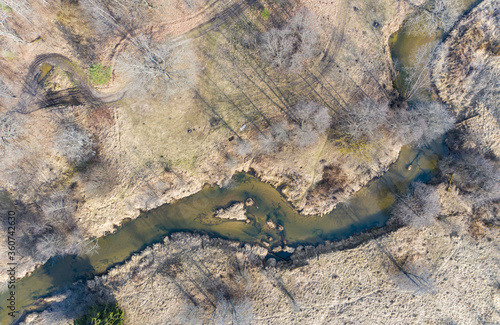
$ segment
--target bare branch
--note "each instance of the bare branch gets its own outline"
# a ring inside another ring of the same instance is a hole
[[[369,99],[367,99],[360,102],[347,112],[340,122],[340,125],[343,132],[350,140],[357,141],[364,139],[369,140],[373,140],[379,138],[381,133],[380,128],[386,125],[388,117],[388,104],[385,102],[377,103]]]
[[[90,134],[73,124],[68,125],[63,125],[56,135],[54,142],[54,148],[64,157],[71,163],[77,165],[88,161],[95,155],[94,142]]]
[[[392,210],[392,215],[404,224],[416,228],[431,226],[434,222],[441,209],[440,199],[436,189],[430,185],[419,182],[415,182],[412,186],[408,193],[400,198]]]
[[[175,45],[167,43],[156,45],[145,37],[140,39],[139,49],[132,53],[124,54],[118,63],[117,69],[131,81],[129,92],[151,93],[155,96],[162,97],[167,97],[180,89],[188,86],[193,82],[195,71],[194,53],[188,48],[188,44]]]
[[[4,7],[0,10],[0,12],[7,11],[4,9],[10,9],[14,13],[18,15],[24,19],[31,24],[32,23],[29,17],[32,13],[32,9],[29,1],[25,0],[0,0],[0,6]]]
[[[434,140],[443,135],[455,125],[455,118],[449,111],[445,105],[437,102],[433,102],[429,103],[420,103],[416,105],[414,113],[425,122],[425,128],[421,137],[416,143],[419,146],[424,146],[430,144]]]
[[[13,18],[7,11],[0,9],[0,37],[6,38],[14,41],[20,43],[26,43],[18,34],[12,27],[9,21]]]

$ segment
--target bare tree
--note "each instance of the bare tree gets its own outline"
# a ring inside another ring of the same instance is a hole
[[[36,250],[38,259],[42,261],[49,259],[51,257],[58,255],[63,255],[65,246],[63,234],[55,232],[47,233],[39,237],[36,243]]]
[[[36,209],[32,211],[28,211],[19,224],[19,229],[23,236],[21,243],[20,249],[23,253],[32,257],[38,261],[44,262],[52,256],[70,254],[87,255],[95,253],[99,248],[99,246],[96,239],[85,240],[79,230],[74,220],[74,214],[76,210],[77,201],[71,194],[68,189],[63,190],[58,190],[49,195],[45,195],[36,202]]]
[[[274,123],[271,128],[271,133],[274,138],[277,142],[277,143],[281,143],[287,140],[289,136],[289,129],[288,124],[284,121],[279,121],[281,122]]]
[[[301,100],[293,109],[294,114],[298,119],[301,127],[307,124],[309,124],[316,130],[321,133],[325,131],[330,127],[331,123],[331,117],[329,113],[327,108],[316,103],[311,101],[307,102]]]
[[[392,136],[398,140],[402,145],[411,144],[421,147],[429,144],[434,140],[438,138],[454,127],[455,118],[445,105],[437,102],[419,102],[414,104],[408,109],[403,109],[396,112],[389,118],[388,123]]]
[[[12,15],[11,15],[5,10],[0,9],[0,37],[3,38],[9,39],[19,43],[25,43],[25,42],[22,38],[12,27],[10,22],[9,21],[13,19]],[[0,91],[0,93],[5,93]]]
[[[119,182],[119,175],[115,161],[96,161],[86,170],[78,175],[79,179],[84,185],[85,191],[87,196],[96,197],[106,195],[113,190],[113,189]]]
[[[184,3],[188,9],[193,10],[199,7],[200,5],[200,1],[198,0],[183,0]]]
[[[303,126],[295,129],[293,134],[295,142],[298,146],[303,148],[311,146],[317,143],[319,135],[317,131],[313,128],[311,124],[306,124]]]
[[[69,163],[77,165],[89,161],[96,154],[95,149],[95,144],[90,134],[84,130],[73,124],[69,124],[67,125],[62,125],[57,133],[56,133],[54,141],[54,148],[59,154],[67,159]]]
[[[313,58],[317,51],[318,36],[314,29],[313,24],[315,20],[311,13],[304,9],[299,11],[284,28],[280,29],[274,28],[264,33],[261,38],[262,39],[261,50],[262,55],[272,66],[280,68],[287,71],[300,71],[305,62]]]
[[[481,205],[489,201],[500,198],[500,169],[497,162],[485,158],[478,152],[471,151],[456,153],[444,158],[439,161],[439,167],[442,173],[453,176],[452,183],[456,185],[467,195],[474,205]]]
[[[299,124],[294,130],[293,134],[295,138],[295,142],[301,147],[306,147],[312,145],[317,142],[318,136],[326,131],[331,126],[331,117],[326,107],[317,104],[313,102],[300,101],[293,109],[294,115],[297,117]]]
[[[396,139],[403,145],[414,143],[421,139],[426,128],[426,124],[424,119],[417,114],[413,110],[401,109],[396,112],[389,121],[391,129],[392,136]]]
[[[380,128],[387,125],[388,113],[388,106],[387,102],[378,103],[369,99],[365,99],[354,106],[343,116],[339,122],[340,124],[341,130],[350,141],[366,140],[371,141],[380,138],[381,135]]]
[[[92,18],[93,23],[97,25],[97,30],[103,32],[111,32],[116,31],[121,34],[128,35],[126,29],[123,29],[119,22],[109,10],[104,1],[100,0],[84,0],[79,2],[81,6]]]
[[[180,89],[188,86],[193,82],[196,69],[194,54],[190,49],[188,43],[178,44],[165,43],[161,44],[154,44],[148,39],[142,36],[138,49],[130,53],[124,54],[118,63],[117,69],[127,77],[130,81],[129,92],[151,93],[155,96],[160,97],[167,97]]]
[[[445,32],[448,32],[466,8],[467,4],[462,1],[456,0],[436,0],[434,5],[433,10],[439,17],[442,24],[441,27]]]
[[[237,302],[233,302],[231,298],[220,295],[218,296],[211,323],[218,325],[235,324],[242,325],[251,324],[253,317],[253,313],[252,304],[249,300],[245,299]]]
[[[2,10],[0,10],[0,12],[11,10],[14,13],[21,17],[28,22],[31,23],[30,17],[33,11],[33,10],[29,1],[27,0],[0,0],[0,5],[2,6]]]
[[[420,47],[413,56],[409,65],[402,68],[403,73],[402,80],[402,84],[398,87],[402,92],[403,98],[407,101],[409,101],[416,98],[430,88],[430,70],[429,61],[432,53],[436,47],[437,43],[431,42]]]
[[[145,12],[149,7],[146,1],[142,0],[80,0],[80,5],[89,15],[96,26],[98,32],[103,36],[116,35],[129,38],[133,44],[136,43],[135,36],[136,31],[141,29],[147,21],[145,17]]]
[[[245,157],[251,154],[253,150],[252,145],[251,143],[247,141],[239,140],[236,145],[234,151],[235,149],[235,152],[238,156]]]
[[[257,136],[256,143],[256,148],[260,153],[265,154],[269,154],[275,151],[279,144],[272,136],[272,135],[268,134],[266,135],[260,134]]]
[[[425,128],[419,140],[416,141],[417,145],[422,146],[427,145],[444,134],[449,130],[455,126],[455,119],[446,106],[438,102],[425,103],[423,102],[416,105],[414,113],[425,122]]]
[[[41,261],[45,261],[51,257],[61,255],[90,255],[96,253],[99,247],[96,240],[85,240],[77,230],[70,232],[62,232],[57,229],[53,229],[44,233],[40,236],[36,238],[34,257]]]
[[[263,134],[259,134],[254,142],[254,146],[256,151],[261,154],[269,154],[276,151],[291,138],[296,132],[286,121],[278,121],[280,122],[273,123],[269,129],[265,130]]]
[[[78,255],[93,255],[98,253],[100,247],[98,243],[98,239],[96,238],[92,238],[94,239],[86,239],[88,240],[83,239],[82,238],[76,246]]]
[[[8,113],[0,117],[0,149],[1,149],[11,142],[20,137],[23,121],[20,117],[15,115],[15,113]]]
[[[58,191],[45,198],[40,203],[42,214],[43,212],[45,222],[55,227],[60,228],[68,228],[65,230],[70,230],[73,228],[72,221],[72,215],[76,209],[76,205],[74,201],[69,195],[68,191]]]
[[[436,189],[432,186],[420,182],[412,183],[412,186],[407,194],[399,198],[392,211],[392,216],[404,224],[415,228],[426,227],[433,224],[436,216],[440,213],[441,207],[440,202],[440,198]]]
[[[263,45],[263,54],[266,59],[274,66],[279,67],[289,67],[291,58],[294,48],[294,39],[289,30],[281,30],[274,28],[262,35]]]

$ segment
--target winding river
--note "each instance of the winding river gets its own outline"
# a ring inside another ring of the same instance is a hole
[[[316,244],[326,240],[334,240],[341,239],[370,228],[383,226],[388,217],[388,210],[394,202],[396,193],[402,193],[413,180],[427,181],[434,175],[438,157],[444,153],[445,147],[441,141],[428,148],[418,150],[407,147],[403,148],[399,158],[383,176],[373,181],[353,197],[348,205],[342,203],[328,215],[321,217],[301,215],[286,201],[276,189],[248,174],[236,174],[227,187],[207,186],[200,192],[167,205],[142,213],[137,219],[123,224],[116,232],[99,239],[100,250],[98,254],[80,257],[72,256],[54,258],[28,276],[17,282],[16,298],[17,310],[24,311],[35,308],[38,300],[57,289],[64,288],[79,279],[87,279],[104,272],[109,268],[128,259],[131,255],[160,240],[165,236],[177,231],[196,231],[205,232],[211,235],[243,242],[258,243],[265,241],[275,245],[285,240],[289,245],[297,245],[302,243]],[[256,203],[246,208],[250,223],[239,221],[222,221],[211,217],[215,209],[226,206],[236,201],[246,201],[249,197]],[[265,226],[268,220],[283,226],[283,231]],[[7,310],[2,310],[2,319],[7,319]],[[6,301],[7,296],[5,292],[0,297],[1,301]]]
[[[204,232],[214,236],[250,243],[267,244],[275,246],[285,241],[288,245],[317,244],[326,240],[338,240],[371,228],[383,226],[389,217],[388,212],[398,194],[403,193],[411,182],[418,180],[426,182],[436,173],[437,159],[447,151],[442,138],[431,146],[420,150],[409,147],[403,148],[398,159],[383,176],[370,182],[367,186],[353,196],[348,204],[341,204],[328,215],[321,217],[301,215],[286,201],[276,189],[248,174],[236,174],[227,187],[208,186],[194,195],[143,213],[135,220],[126,222],[115,232],[99,239],[100,250],[98,254],[80,257],[72,256],[54,258],[28,276],[16,282],[16,309],[21,313],[36,308],[41,298],[80,279],[88,279],[97,274],[101,274],[111,267],[128,259],[131,255],[160,240],[173,232],[186,231]],[[212,218],[213,210],[227,206],[234,202],[243,202],[251,198],[255,204],[246,207],[246,213],[251,222],[223,220]],[[409,64],[409,54],[416,49],[406,47],[416,43],[415,36],[404,34],[404,27],[392,44],[393,55],[405,64]],[[0,319],[2,324],[12,321],[4,307],[8,292],[0,294],[1,307]],[[282,227],[271,228],[266,225],[269,220]],[[420,44],[426,41],[421,35]]]

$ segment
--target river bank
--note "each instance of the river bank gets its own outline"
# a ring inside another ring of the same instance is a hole
[[[459,121],[458,127],[463,135],[462,140],[454,145],[470,150],[477,150],[495,157],[500,157],[500,145],[499,132],[500,110],[498,100],[500,93],[498,74],[500,70],[498,39],[496,32],[499,19],[498,8],[498,2],[492,1],[480,3],[477,8],[461,20],[439,48],[435,56],[432,73],[433,77],[433,84],[442,100],[450,104]]]

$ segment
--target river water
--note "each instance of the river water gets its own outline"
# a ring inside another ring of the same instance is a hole
[[[317,244],[325,240],[338,240],[370,228],[383,226],[389,217],[389,210],[394,202],[396,195],[403,193],[411,182],[418,180],[426,182],[436,173],[436,166],[438,158],[447,152],[442,139],[422,150],[408,147],[403,148],[398,159],[383,176],[370,182],[367,186],[353,196],[348,204],[341,204],[329,214],[322,217],[301,215],[286,201],[276,189],[248,174],[236,174],[227,187],[207,186],[198,193],[170,204],[143,213],[135,220],[126,222],[114,233],[99,239],[100,250],[98,254],[80,257],[72,256],[54,258],[28,276],[16,282],[16,308],[20,313],[37,307],[37,302],[43,297],[58,289],[64,288],[79,279],[89,279],[126,260],[134,253],[142,250],[147,246],[160,241],[165,236],[177,231],[192,231],[205,232],[213,236],[231,239],[243,242],[276,245],[286,241],[288,245],[309,244]],[[411,65],[411,54],[417,50],[419,45],[434,41],[443,35],[434,35],[432,40],[428,34],[422,35],[406,33],[404,28],[393,37],[391,44],[393,56],[405,65]],[[221,220],[212,218],[213,211],[221,207],[227,206],[233,202],[243,202],[250,198],[256,203],[245,208],[251,222]],[[9,324],[12,320],[4,307],[6,303],[1,303],[0,324]],[[283,227],[282,231],[265,226],[268,220]],[[7,291],[0,295],[0,301],[5,302],[7,297]]]

